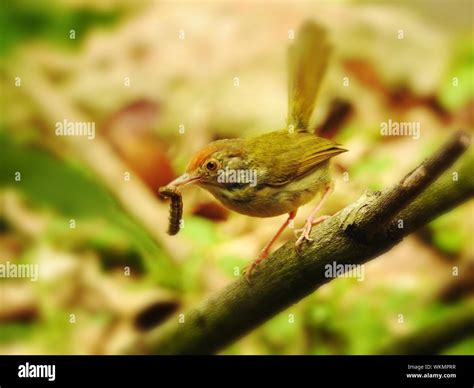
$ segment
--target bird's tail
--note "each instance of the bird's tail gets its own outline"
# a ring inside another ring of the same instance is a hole
[[[309,122],[310,118],[315,106],[316,98],[326,67],[330,52],[330,48],[325,30],[313,22],[306,22],[299,30],[294,43],[288,48],[288,126],[292,125],[296,131],[308,130]]]

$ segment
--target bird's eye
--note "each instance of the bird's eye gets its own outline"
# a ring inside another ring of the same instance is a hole
[[[215,171],[216,170],[218,165],[216,161],[212,160],[206,163],[206,166],[207,170],[211,171]]]

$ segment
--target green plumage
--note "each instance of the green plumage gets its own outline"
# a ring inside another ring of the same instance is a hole
[[[265,166],[268,171],[273,171],[264,178],[268,185],[277,186],[282,186],[297,178],[304,177],[310,173],[321,163],[338,154],[347,151],[329,139],[318,137],[308,132],[296,132],[290,133],[286,130],[281,130],[248,139],[245,147],[258,165]],[[271,157],[268,157],[270,152]]]
[[[330,177],[328,169],[328,161],[331,157],[347,151],[336,143],[328,139],[318,137],[308,132],[296,132],[290,133],[286,130],[281,130],[246,139],[226,139],[210,143],[203,151],[209,148],[208,160],[212,159],[217,161],[221,167],[233,170],[256,170],[257,186],[246,184],[239,186],[237,191],[231,189],[236,185],[222,183],[217,180],[217,172],[209,172],[201,171],[203,178],[198,184],[205,188],[227,207],[243,214],[259,217],[269,217],[287,213],[294,210],[308,202],[330,182]]]

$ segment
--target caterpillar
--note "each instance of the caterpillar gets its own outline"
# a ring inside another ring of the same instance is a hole
[[[169,225],[167,233],[170,235],[175,235],[179,232],[181,223],[183,210],[183,206],[182,197],[180,192],[177,188],[173,187],[166,186],[159,189],[159,193],[162,197],[171,199],[169,217]]]

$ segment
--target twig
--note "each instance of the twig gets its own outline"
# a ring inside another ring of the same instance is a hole
[[[381,236],[380,231],[380,225],[384,225],[389,222],[403,209],[444,171],[466,150],[470,143],[470,136],[463,131],[458,131],[453,136],[437,153],[423,162],[418,167],[403,178],[400,183],[385,192],[376,199],[373,206],[362,209],[363,217],[354,231],[354,235],[366,242],[373,241],[386,236]]]
[[[412,200],[403,199],[404,208],[400,215],[404,220],[404,227],[400,228],[393,223],[379,224],[380,236],[392,237],[378,239],[376,243],[368,243],[352,236],[355,229],[364,232],[358,225],[364,222],[365,214],[377,214],[373,207],[379,207],[384,194],[378,196],[367,194],[315,228],[311,235],[313,241],[302,246],[298,254],[294,248],[294,241],[288,242],[262,262],[249,283],[240,278],[187,313],[171,320],[150,332],[148,336],[134,343],[126,352],[169,354],[198,354],[215,353],[294,303],[298,301],[332,279],[326,276],[326,265],[331,265],[335,260],[339,264],[361,264],[387,251],[406,235],[470,197],[474,194],[474,179],[471,174],[474,169],[474,155],[470,152],[462,158],[456,168],[460,180],[453,182],[451,172],[447,172],[431,186]],[[424,172],[437,175],[465,150],[465,138],[456,134],[452,141],[433,157],[423,164]],[[431,182],[431,178],[411,179],[410,189],[406,195],[412,198]],[[395,203],[384,201],[384,205],[400,210],[399,197],[390,196]],[[455,152],[445,152],[453,149],[451,144],[455,144]],[[418,168],[413,174],[418,177]],[[407,182],[406,177],[399,185]],[[397,212],[390,212],[392,217]]]

